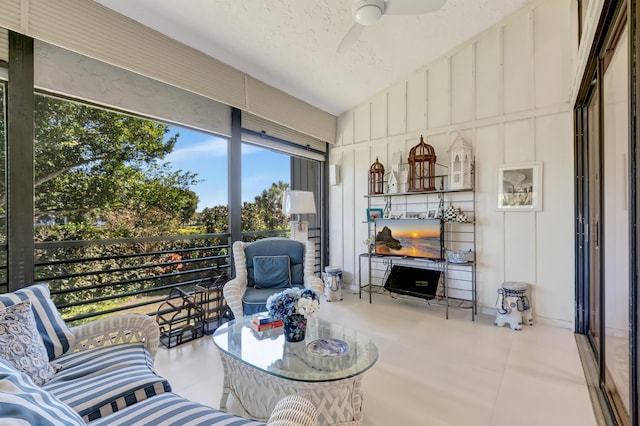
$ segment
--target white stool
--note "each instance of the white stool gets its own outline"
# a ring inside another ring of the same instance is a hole
[[[503,282],[502,288],[498,289],[498,299],[496,303],[497,312],[494,324],[497,326],[503,326],[508,323],[513,330],[521,330],[522,324],[533,325],[532,311],[527,292],[529,285],[525,283],[517,282]]]

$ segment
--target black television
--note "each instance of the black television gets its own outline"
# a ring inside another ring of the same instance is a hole
[[[430,259],[439,260],[443,260],[443,243],[441,222],[439,218],[416,219],[376,219],[375,224],[375,254],[383,256],[393,256]]]
[[[384,284],[384,288],[389,292],[429,299],[435,298],[440,280],[441,276],[441,272],[437,270],[415,268],[399,265],[393,265],[387,279]]]

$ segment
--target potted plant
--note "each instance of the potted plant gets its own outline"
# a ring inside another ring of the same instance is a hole
[[[273,295],[268,298],[266,304],[267,309],[271,317],[283,320],[285,339],[291,342],[298,342],[304,340],[306,328],[306,321],[307,317],[315,313],[319,308],[319,298],[312,289],[288,288],[281,292]]]

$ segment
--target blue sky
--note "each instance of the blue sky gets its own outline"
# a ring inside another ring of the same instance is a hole
[[[204,208],[227,204],[227,181],[227,151],[226,140],[220,137],[171,125],[168,137],[172,136],[177,132],[180,136],[173,152],[166,157],[165,161],[170,163],[173,170],[180,170],[195,173],[201,182],[191,188],[199,197],[198,212]],[[242,192],[242,201],[251,201],[274,182],[281,181],[289,183],[290,179],[290,159],[288,155],[278,153],[253,145],[244,143],[242,150],[243,155]]]

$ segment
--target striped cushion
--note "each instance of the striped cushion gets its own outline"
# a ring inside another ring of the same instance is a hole
[[[7,425],[21,425],[58,426],[86,425],[79,415],[52,395],[38,387],[24,374],[14,369],[9,363],[0,358],[0,424]]]
[[[143,343],[138,342],[126,344],[112,345],[84,351],[74,352],[57,359],[56,363],[63,367],[49,382],[42,386],[76,411],[87,421],[102,417],[147,398],[158,394],[172,391],[169,383],[164,379],[156,375],[153,369],[153,362]]]
[[[0,308],[8,307],[27,299],[31,302],[38,329],[48,353],[49,361],[62,355],[75,345],[75,337],[58,312],[50,297],[50,293],[46,284],[39,284],[20,289],[12,293],[0,294]]]
[[[106,417],[90,422],[90,426],[115,425],[142,426],[209,426],[213,425],[236,426],[264,426],[264,423],[244,419],[185,399],[172,393],[164,393],[121,410]]]

